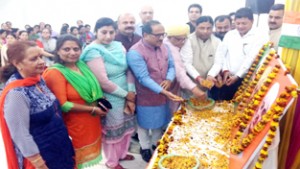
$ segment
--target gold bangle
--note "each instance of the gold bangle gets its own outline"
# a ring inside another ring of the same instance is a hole
[[[31,161],[31,163],[35,163],[42,159],[42,157],[40,155],[39,157]]]

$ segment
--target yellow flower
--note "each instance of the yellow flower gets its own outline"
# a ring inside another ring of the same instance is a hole
[[[262,169],[262,164],[258,162],[255,164],[255,168],[258,169]]]
[[[297,90],[296,92],[295,90],[291,92],[292,97],[297,98],[298,96]]]

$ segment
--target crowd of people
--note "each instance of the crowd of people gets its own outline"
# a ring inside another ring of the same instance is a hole
[[[70,27],[67,23],[63,24],[60,33],[53,31],[50,24],[41,23],[32,27],[26,24],[26,31],[13,28],[10,21],[2,24],[0,32],[1,62],[0,78],[5,87],[1,94],[0,107],[1,132],[4,140],[9,168],[28,168],[33,167],[41,169],[54,168],[85,168],[99,163],[102,159],[102,149],[106,158],[105,165],[111,169],[121,169],[120,160],[133,160],[134,156],[128,154],[131,137],[136,131],[140,145],[140,153],[144,161],[149,162],[157,142],[161,137],[172,116],[172,112],[177,110],[180,102],[191,97],[202,99],[210,97],[216,100],[231,100],[233,96],[243,79],[261,46],[271,40],[277,50],[285,6],[277,3],[271,7],[269,15],[269,32],[259,32],[253,24],[253,11],[249,8],[240,8],[236,12],[226,15],[220,15],[214,19],[210,16],[202,16],[202,8],[200,4],[191,4],[188,8],[189,22],[169,26],[165,28],[158,20],[153,20],[154,12],[152,6],[144,6],[139,13],[142,22],[137,23],[133,14],[129,13],[122,13],[115,22],[112,18],[103,17],[97,20],[92,33],[91,26],[78,19],[77,26]],[[202,84],[206,81],[213,83],[211,87]]]

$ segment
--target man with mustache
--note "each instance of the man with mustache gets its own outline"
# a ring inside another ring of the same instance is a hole
[[[269,13],[268,23],[269,29],[269,37],[271,42],[273,42],[275,50],[278,50],[278,45],[281,33],[282,23],[283,23],[284,9],[284,5],[282,4],[274,4],[271,8],[271,9]]]
[[[215,23],[215,30],[214,35],[220,39],[221,40],[223,40],[224,37],[227,32],[231,30],[231,18],[227,15],[219,15],[221,16],[217,16],[214,21]]]
[[[126,49],[127,52],[130,48],[132,46],[136,43],[141,39],[141,36],[135,33],[135,19],[133,15],[129,13],[123,13],[125,14],[121,14],[118,18],[117,25],[118,23],[118,32],[115,37],[116,42],[117,41],[120,41],[122,44]]]
[[[166,35],[165,30],[161,23],[152,19],[142,27],[143,36],[141,40],[131,47],[127,55],[127,62],[136,79],[135,83],[137,96],[136,97],[136,110],[137,114],[138,130],[137,130],[141,146],[140,153],[144,161],[149,162],[152,155],[150,148],[155,148],[157,141],[161,138],[163,127],[167,125],[170,120],[171,114],[167,103],[167,99],[175,101],[183,101],[181,98],[168,91],[175,76],[175,72],[174,65],[171,53],[167,46],[163,45],[163,40]]]
[[[185,68],[187,73],[202,90],[208,90],[202,85],[202,81],[206,78],[208,72],[214,63],[215,53],[219,44],[221,41],[213,35],[213,24],[214,26],[213,19],[209,16],[202,16],[196,20],[196,28],[195,32],[189,35],[187,42],[183,46],[180,51]],[[189,91],[185,91],[185,97],[191,96],[191,93]]]
[[[143,25],[149,21],[153,20],[154,11],[153,10],[152,6],[146,5],[142,7],[140,12],[139,15],[141,19],[141,22],[137,24],[136,23],[136,27],[135,31],[138,35],[142,36],[142,29]]]

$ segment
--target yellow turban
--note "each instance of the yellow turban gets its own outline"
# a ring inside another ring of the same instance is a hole
[[[169,36],[175,36],[188,35],[190,33],[190,29],[188,25],[186,24],[182,24],[178,25],[174,25],[167,27],[166,32],[168,37]]]

